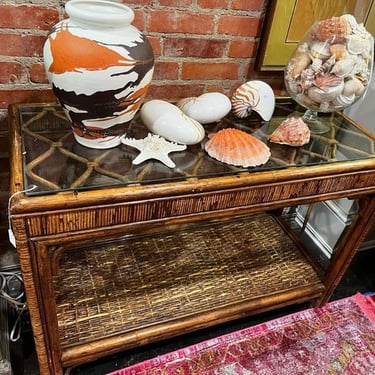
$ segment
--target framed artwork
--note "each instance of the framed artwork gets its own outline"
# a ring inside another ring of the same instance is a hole
[[[316,21],[346,14],[352,14],[356,19],[358,23],[363,23],[369,32],[375,35],[375,0],[277,0],[270,0],[269,3],[262,35],[260,43],[260,48],[256,63],[256,68],[261,71],[272,71],[283,70],[288,61],[298,44],[310,27]]]

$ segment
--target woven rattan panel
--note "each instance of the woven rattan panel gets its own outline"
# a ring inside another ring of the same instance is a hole
[[[304,286],[322,287],[315,272],[298,249],[273,218],[264,213],[253,216],[225,222],[190,227],[181,231],[168,232],[152,236],[147,236],[65,251],[60,258],[60,274],[54,277],[60,335],[63,348],[74,344],[93,341],[97,339],[185,317],[195,313],[203,314],[213,309]]]

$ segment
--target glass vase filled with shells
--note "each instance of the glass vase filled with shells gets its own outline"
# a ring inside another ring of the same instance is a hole
[[[327,112],[340,111],[353,104],[361,98],[365,93],[371,79],[374,56],[374,39],[362,24],[358,24],[356,20],[352,15],[347,14],[339,17],[333,17],[315,23],[308,31],[292,55],[285,69],[284,79],[287,91],[294,100],[307,109],[302,119],[308,124],[312,133],[319,134],[326,133],[330,129],[319,116],[319,112]]]

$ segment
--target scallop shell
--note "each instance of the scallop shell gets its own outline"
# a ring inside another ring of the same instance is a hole
[[[343,81],[343,77],[337,77],[336,75],[332,74],[326,74],[322,75],[318,75],[315,80],[315,86],[326,92],[327,88],[340,85]]]
[[[331,17],[331,18],[323,20],[317,23],[315,30],[315,35],[318,40],[323,41],[329,41],[332,43],[340,43],[344,41],[346,36],[351,33],[351,27],[349,22],[345,18],[341,17]]]
[[[177,102],[177,106],[188,116],[194,119],[202,124],[206,124],[216,122],[220,120],[224,117],[230,112],[231,108],[231,102],[229,98],[225,95],[221,93],[217,92],[212,92],[203,94],[198,97],[191,97],[183,99]]]
[[[231,99],[233,113],[240,118],[245,118],[250,115],[251,111],[255,111],[261,116],[264,121],[268,121],[271,119],[275,106],[275,97],[272,88],[265,82],[258,80],[252,80],[254,81],[249,81],[241,85],[234,93]]]
[[[243,131],[232,128],[226,128],[210,135],[208,140],[205,145],[205,149],[210,156],[222,162],[232,165],[244,167],[255,167],[266,163],[269,159],[271,155],[270,150],[267,145],[253,136]]]
[[[157,135],[161,136],[170,141],[182,144],[190,145],[198,143],[202,141],[205,135],[205,131],[202,125],[197,121],[187,116],[176,106],[171,103],[161,100],[151,100],[145,103],[144,103],[140,110],[140,116],[145,126],[152,132]]]
[[[291,146],[301,146],[310,142],[310,131],[307,125],[302,118],[298,117],[291,117],[284,120],[274,131],[269,137],[269,140],[274,143],[285,144]]]

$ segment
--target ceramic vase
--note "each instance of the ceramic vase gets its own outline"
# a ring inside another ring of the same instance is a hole
[[[134,18],[134,12],[126,5],[110,0],[69,0],[64,7],[68,17],[55,25],[49,33],[44,46],[43,55],[46,72],[55,95],[62,106],[71,124],[74,136],[78,143],[90,148],[103,149],[114,147],[120,144],[122,135],[126,132],[127,125],[132,119],[140,107],[147,92],[153,74],[154,60],[152,48],[144,35],[131,24]]]

